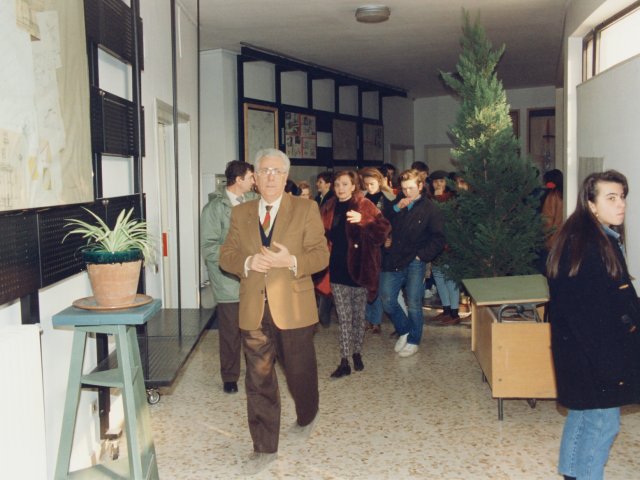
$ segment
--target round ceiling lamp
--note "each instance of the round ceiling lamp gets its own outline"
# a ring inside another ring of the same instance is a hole
[[[388,6],[382,5],[366,5],[364,6],[358,7],[355,13],[355,16],[358,22],[367,23],[380,23],[385,21],[389,19],[390,15],[390,10]]]

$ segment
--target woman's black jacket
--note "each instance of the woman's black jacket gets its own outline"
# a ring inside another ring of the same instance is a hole
[[[568,408],[578,410],[615,407],[638,402],[640,398],[640,315],[637,295],[627,272],[625,259],[615,239],[608,237],[625,271],[620,281],[610,278],[594,241],[586,248],[577,276],[568,277],[570,247],[565,248],[560,261],[558,278],[549,279],[550,296],[549,313],[552,335],[552,349],[559,402]]]

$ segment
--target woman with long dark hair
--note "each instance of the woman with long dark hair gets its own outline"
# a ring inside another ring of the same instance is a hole
[[[362,193],[360,178],[356,172],[347,170],[335,173],[334,188],[335,197],[329,199],[321,208],[321,214],[330,250],[329,277],[339,323],[341,362],[330,377],[337,378],[351,374],[349,356],[351,352],[355,371],[361,371],[364,367],[361,353],[365,330],[365,310],[367,302],[373,300],[377,295],[381,258],[381,247],[388,235],[390,228],[390,224],[372,202],[366,199]]]
[[[590,174],[585,180],[579,195],[576,209],[561,228],[549,254],[547,265],[550,293],[549,315],[551,324],[553,356],[556,374],[558,401],[568,409],[560,448],[559,471],[567,479],[602,479],[611,446],[619,430],[621,406],[638,402],[640,398],[640,305],[626,265],[623,242],[625,212],[628,187],[626,178],[616,170]]]

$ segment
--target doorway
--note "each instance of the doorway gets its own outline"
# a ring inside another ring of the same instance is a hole
[[[162,246],[160,265],[162,280],[162,291],[165,308],[198,308],[199,301],[198,274],[198,244],[197,225],[194,220],[194,194],[192,187],[190,132],[191,125],[188,114],[178,113],[178,155],[180,163],[178,178],[178,187],[176,187],[176,163],[174,151],[173,107],[157,99],[157,136],[159,183],[159,215]]]

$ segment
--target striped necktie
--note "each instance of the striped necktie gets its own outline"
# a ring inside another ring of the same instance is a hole
[[[238,204],[242,204],[244,200],[242,196],[238,196],[237,198],[236,196],[236,199],[238,203]]]
[[[270,211],[272,207],[271,205],[267,205],[265,206],[266,210],[266,213],[262,223],[262,227],[265,234],[266,235],[268,235],[271,224]]]

